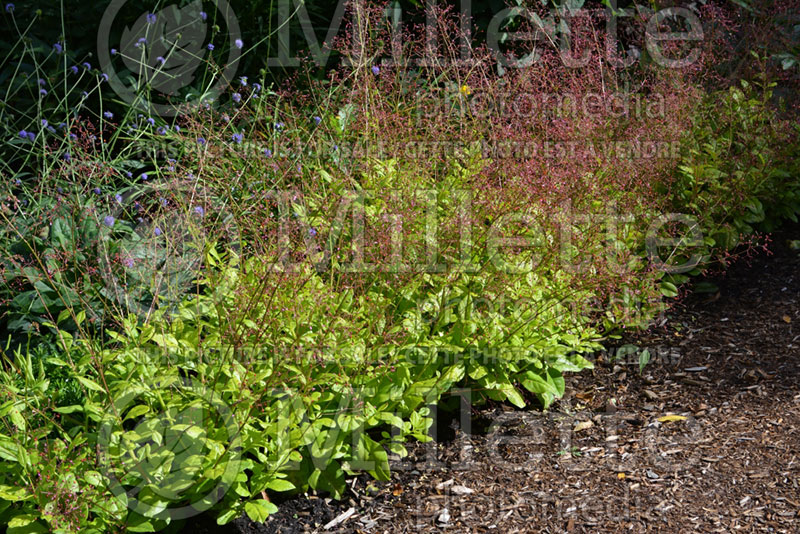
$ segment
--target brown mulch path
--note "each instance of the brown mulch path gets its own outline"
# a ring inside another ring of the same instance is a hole
[[[800,252],[788,248],[787,239],[800,239],[800,226],[794,225],[775,236],[774,255],[762,254],[734,265],[718,282],[718,295],[689,295],[662,326],[625,340],[650,349],[652,360],[640,376],[637,357],[612,361],[611,354],[598,355],[595,369],[567,378],[567,396],[546,412],[513,410],[507,406],[473,409],[465,421],[438,422],[440,442],[410,445],[410,457],[394,464],[391,482],[380,484],[363,475],[352,480],[344,502],[311,495],[290,499],[262,526],[240,519],[225,532],[344,532],[351,533],[454,532],[540,533],[678,532],[800,532]],[[325,525],[352,510],[350,517],[326,530]],[[198,534],[207,531],[196,524],[191,530]]]

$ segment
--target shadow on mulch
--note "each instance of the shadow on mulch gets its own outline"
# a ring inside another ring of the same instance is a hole
[[[597,355],[594,369],[567,378],[567,394],[547,412],[514,410],[507,406],[482,407],[440,417],[436,424],[437,442],[409,445],[409,457],[394,463],[391,481],[378,483],[363,475],[351,479],[343,502],[309,494],[288,499],[265,524],[256,524],[243,517],[222,528],[205,516],[191,519],[182,532],[197,534],[228,533],[375,532],[670,532],[800,532],[800,251],[790,249],[788,241],[800,239],[800,225],[790,225],[774,235],[771,250],[737,262],[723,275],[710,279],[720,290],[713,294],[690,294],[671,310],[663,326],[628,336],[624,341],[650,350],[651,362],[640,375],[637,361],[614,360],[613,353]],[[324,526],[338,518],[343,520],[325,530]],[[469,433],[460,426],[468,421]]]

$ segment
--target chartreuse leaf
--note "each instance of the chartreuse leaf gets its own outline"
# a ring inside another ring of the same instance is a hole
[[[314,469],[308,480],[310,486],[319,491],[327,491],[337,499],[341,498],[345,488],[344,472],[338,462],[334,460],[330,460],[327,466],[323,469]]]
[[[291,491],[297,488],[296,486],[288,480],[280,479],[275,478],[266,485],[267,489],[278,492],[282,492]]]
[[[245,511],[251,520],[256,522],[263,523],[267,519],[269,515],[277,512],[278,510],[277,506],[271,502],[263,499],[252,501],[245,503]]]
[[[7,534],[36,534],[49,532],[49,528],[39,519],[39,515],[29,514],[26,513],[17,515],[11,518],[8,523]]]

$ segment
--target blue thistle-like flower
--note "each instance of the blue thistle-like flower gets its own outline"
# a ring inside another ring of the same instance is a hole
[[[7,3],[5,6],[5,11],[8,13],[13,13],[15,6],[13,3]]]
[[[321,117],[317,116],[314,116],[313,119],[315,123],[315,124],[319,125],[321,122],[322,121]]]
[[[156,59],[156,60],[160,65],[164,65],[165,61],[165,58],[161,56],[158,56]]]
[[[201,146],[206,144],[206,140],[204,138],[200,137],[198,138],[197,139],[197,143]]]
[[[155,24],[157,20],[157,16],[156,15],[152,13],[149,13],[146,15],[146,19],[148,24]]]
[[[44,79],[40,78],[37,83],[41,86],[43,86],[47,83],[46,82]]]
[[[28,135],[27,131],[23,130],[20,130],[18,134],[20,138],[25,139],[26,139]]]
[[[33,132],[27,132],[27,136],[28,140],[32,142],[35,140],[36,134]]]
[[[257,93],[261,91],[262,87],[261,84],[257,83],[254,83],[253,86],[253,91]]]
[[[147,181],[148,179],[148,174],[146,173],[142,173],[140,177],[142,181]]]
[[[234,42],[235,46],[239,49],[242,49],[244,44],[242,40],[240,39],[236,39]]]
[[[110,51],[110,53],[112,56],[117,54],[117,50],[115,48],[111,48]]]
[[[53,44],[53,48],[56,53],[60,55],[61,54],[63,53],[63,46],[59,43],[58,42]]]
[[[115,194],[115,201],[120,204],[122,204],[123,200],[123,197],[119,194]]]
[[[202,21],[206,21],[207,19],[207,13],[203,11],[202,11],[199,13]]]
[[[87,70],[91,70],[91,64],[87,62],[85,62],[81,65]]]
[[[107,227],[113,227],[115,222],[115,218],[110,215],[106,215],[108,216],[104,217],[103,222]]]
[[[109,78],[108,74],[105,73],[101,73],[100,77],[104,80],[102,81],[108,82]]]
[[[93,189],[93,192],[97,195],[103,194],[101,188],[97,187]]]
[[[149,116],[146,120],[146,122],[150,124],[152,127],[155,123],[155,122],[154,118],[150,117]]]
[[[157,133],[160,135],[166,135],[167,133],[167,129],[163,126],[161,126],[157,128]]]
[[[155,227],[154,230],[154,235],[157,236],[158,236],[162,235],[162,231],[159,227]]]
[[[244,76],[241,76],[239,81],[241,86],[246,87],[248,84],[248,77]]]
[[[201,217],[204,215],[204,209],[200,206],[196,206],[193,210],[195,214],[196,214]]]
[[[65,152],[62,156],[62,159],[67,162],[70,162],[71,160],[71,156],[69,152]]]
[[[272,156],[272,152],[269,148],[265,148],[263,152],[266,157],[270,157]]]
[[[380,68],[376,65],[373,65],[371,69],[372,73],[377,76],[380,72]]]
[[[103,116],[107,119],[112,119],[113,117],[113,113],[109,111],[105,111],[103,114]]]
[[[46,96],[48,93],[46,89],[42,88],[39,90],[39,94],[42,96]]]
[[[214,46],[212,43],[210,43],[207,45],[207,49],[210,51],[213,51],[215,47]]]
[[[74,74],[78,74],[79,69],[78,69],[77,65],[74,65],[70,67],[70,71]]]
[[[243,134],[239,133],[235,133],[232,135],[232,139],[235,143],[239,144],[242,142],[243,138]]]
[[[232,98],[232,99],[235,103],[239,103],[241,100],[241,94],[237,93],[233,93]]]

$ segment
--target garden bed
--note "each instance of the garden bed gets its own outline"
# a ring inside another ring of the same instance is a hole
[[[300,496],[282,503],[262,526],[243,519],[221,528],[200,518],[183,531],[198,534],[209,532],[542,532],[796,532],[800,525],[800,389],[800,253],[788,247],[788,241],[800,238],[800,228],[796,224],[775,235],[770,254],[763,253],[735,265],[716,281],[720,290],[714,295],[692,294],[671,312],[663,325],[626,341],[651,350],[651,362],[640,376],[637,363],[597,356],[595,370],[568,377],[566,397],[555,403],[549,412],[515,410],[505,405],[473,410],[468,434],[458,429],[460,417],[437,420],[438,442],[410,447],[409,458],[394,464],[390,482],[379,483],[364,475],[350,480],[345,498],[338,502],[321,495]],[[346,521],[323,528],[352,510]]]

